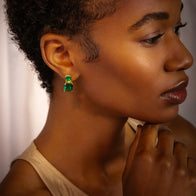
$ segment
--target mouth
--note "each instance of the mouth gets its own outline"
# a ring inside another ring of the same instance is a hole
[[[178,83],[173,87],[165,92],[161,94],[161,98],[162,98],[171,104],[180,104],[184,102],[187,96],[187,92],[186,88],[188,85],[188,79],[184,80],[183,80]]]

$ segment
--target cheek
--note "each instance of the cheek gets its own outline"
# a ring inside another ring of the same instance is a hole
[[[155,52],[150,52],[147,49],[143,50],[134,46],[134,50],[133,48],[121,45],[123,47],[113,49],[111,48],[104,49],[100,52],[100,56],[97,62],[84,64],[82,65],[80,70],[81,74],[82,84],[86,97],[97,106],[101,108],[106,112],[108,110],[124,116],[129,116],[151,122],[164,122],[174,117],[177,112],[177,108],[165,107],[159,96],[165,88],[165,82],[167,78],[163,64],[165,58],[160,52],[155,56]]]
[[[160,91],[160,86],[158,89],[158,82],[156,82],[159,75],[159,69],[157,65],[155,70],[153,67],[155,63],[146,58],[140,58],[141,55],[126,54],[125,49],[124,52],[116,50],[116,55],[114,50],[112,54],[108,53],[105,55],[101,55],[98,63],[86,64],[82,74],[83,78],[83,84],[85,91],[88,96],[92,101],[105,107],[111,108],[122,112],[128,115],[133,115],[138,112],[138,106],[142,106],[142,111],[140,107],[139,112],[143,112],[149,108],[152,108],[152,104],[155,103]]]
[[[143,93],[151,91],[153,93],[158,93],[161,89],[161,85],[163,78],[163,72],[162,57],[160,56],[156,58],[152,52],[148,52],[147,50],[143,50],[139,47],[130,47],[122,49],[117,50],[115,54],[108,54],[106,59],[105,62],[108,62],[106,66],[110,66],[111,72],[119,79],[121,83],[127,86],[127,88],[128,88],[136,93],[141,93],[146,96],[148,95]]]

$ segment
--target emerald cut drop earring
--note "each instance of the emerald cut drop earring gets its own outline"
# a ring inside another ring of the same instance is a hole
[[[69,92],[73,90],[73,84],[71,80],[71,76],[70,75],[66,75],[65,78],[64,88],[64,92],[69,91]]]

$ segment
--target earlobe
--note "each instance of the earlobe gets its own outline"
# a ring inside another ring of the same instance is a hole
[[[75,67],[71,58],[71,44],[69,40],[69,39],[64,36],[59,35],[55,34],[47,34],[43,35],[40,41],[40,45],[42,54],[42,57],[44,61],[49,67],[63,78],[68,74],[73,76],[72,77],[76,79],[79,75],[79,73],[77,72]]]

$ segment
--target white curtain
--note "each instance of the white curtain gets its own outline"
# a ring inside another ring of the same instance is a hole
[[[8,36],[6,24],[2,6],[3,2],[4,1],[0,0],[0,78],[0,181],[8,171],[11,160],[23,151],[32,140],[34,138],[38,135],[44,124],[46,118],[48,107],[48,98],[44,90],[39,87],[39,83],[36,74],[32,71],[28,61],[24,59],[23,55],[10,40]],[[183,21],[188,22],[188,26],[182,33],[182,39],[187,47],[192,53],[196,60],[196,37],[195,39],[196,31],[196,0],[190,0],[185,2],[185,8],[183,12]],[[185,103],[181,107],[180,114],[182,115],[190,121],[196,126],[196,75],[196,67],[194,66],[187,72],[190,77],[190,83],[188,90],[189,95]]]
[[[48,98],[44,90],[40,88],[37,78],[36,74],[32,71],[32,67],[30,66],[28,61],[24,59],[24,56],[21,51],[20,53],[8,36],[7,29],[2,7],[3,2],[4,1],[0,0],[0,60],[0,181],[7,172],[9,168],[10,163],[13,158],[22,152],[39,133],[43,126],[46,118],[48,107]]]

